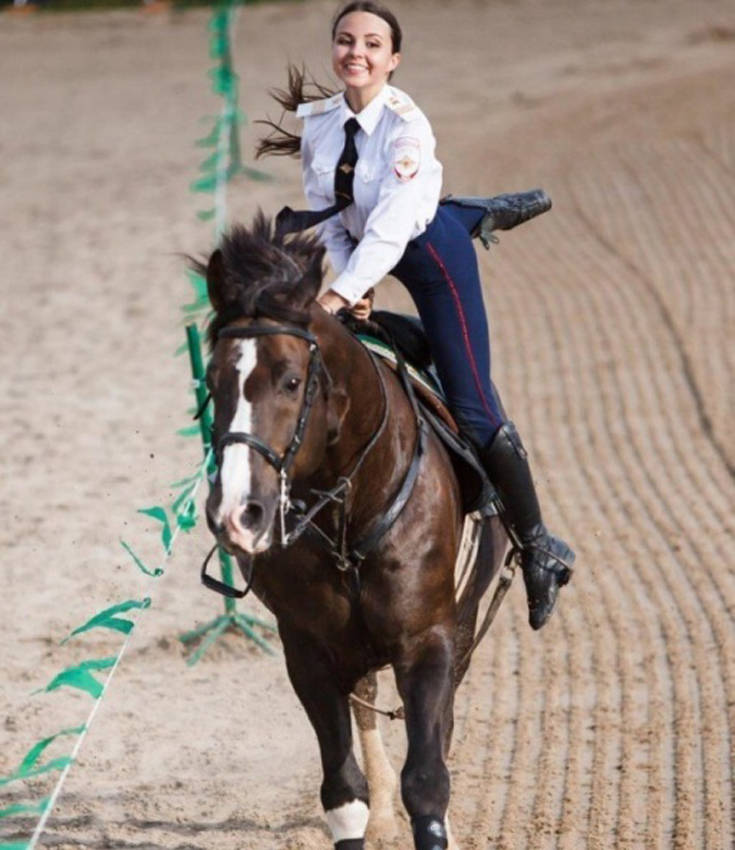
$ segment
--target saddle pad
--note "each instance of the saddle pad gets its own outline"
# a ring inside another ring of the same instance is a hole
[[[408,362],[404,361],[411,381],[421,400],[429,406],[433,411],[455,434],[459,434],[459,428],[447,406],[446,399],[437,381],[428,373],[417,369]],[[394,350],[388,345],[380,340],[368,335],[358,334],[359,339],[365,347],[385,361],[395,369],[398,365]]]

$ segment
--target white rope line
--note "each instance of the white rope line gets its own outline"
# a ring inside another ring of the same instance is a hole
[[[92,708],[70,756],[70,762],[66,765],[61,773],[45,808],[37,824],[26,850],[33,850],[43,832],[70,770],[75,763],[78,754],[100,706],[110,683],[130,642],[135,630],[135,621],[140,612],[130,614],[134,621],[133,627],[126,637],[120,649],[115,661],[108,674],[100,694],[95,700]],[[181,513],[185,513],[194,501],[200,486],[206,477],[206,472],[212,453],[210,448],[199,468],[199,480],[188,498],[182,506]],[[182,528],[178,523],[160,565],[165,564],[172,555],[176,539]],[[155,580],[163,576],[149,576],[145,586],[150,587]]]

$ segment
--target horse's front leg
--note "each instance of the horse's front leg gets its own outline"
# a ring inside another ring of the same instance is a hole
[[[449,630],[440,626],[435,626],[410,640],[394,664],[397,685],[404,703],[408,743],[407,758],[401,774],[401,786],[403,802],[411,818],[416,850],[445,850],[449,845],[445,820],[449,801],[450,789],[449,773],[445,763],[452,727],[453,695],[453,645]]]
[[[305,635],[288,631],[282,627],[281,632],[289,677],[317,735],[322,760],[323,776],[321,799],[336,850],[363,850],[365,832],[369,815],[367,783],[353,755],[351,722],[348,695],[339,689],[336,675],[323,650]]]

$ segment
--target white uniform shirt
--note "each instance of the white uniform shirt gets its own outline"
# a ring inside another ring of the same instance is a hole
[[[334,173],[345,142],[344,123],[354,116],[361,127],[355,138],[358,156],[353,186],[354,203],[318,226],[317,234],[326,248],[337,277],[331,287],[353,305],[392,269],[401,258],[409,241],[420,235],[435,216],[441,192],[442,166],[435,157],[435,140],[428,120],[404,92],[387,85],[359,114],[354,114],[341,93],[327,99],[301,104],[296,114],[304,119],[301,150],[304,191],[311,209],[325,209],[335,203]],[[359,243],[355,248],[350,236]]]

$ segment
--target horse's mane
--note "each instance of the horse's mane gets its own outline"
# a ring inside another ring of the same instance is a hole
[[[211,300],[215,311],[207,330],[209,345],[213,347],[222,328],[238,319],[263,317],[305,325],[309,320],[308,308],[318,292],[322,274],[321,261],[324,251],[316,237],[303,235],[290,236],[287,240],[275,233],[271,219],[258,211],[250,229],[238,224],[222,237],[219,247],[212,255],[207,263],[194,259],[190,260],[193,269],[206,277]],[[305,280],[309,275],[319,280]]]

